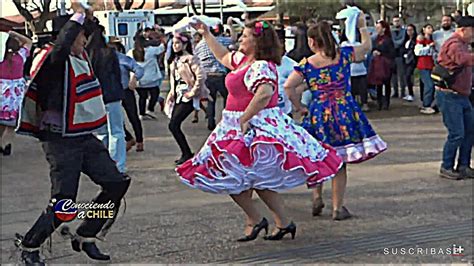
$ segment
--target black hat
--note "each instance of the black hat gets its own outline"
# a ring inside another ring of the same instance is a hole
[[[53,19],[53,24],[52,22],[53,28],[52,33],[54,34],[58,34],[63,26],[68,22],[71,17],[71,15],[66,15],[62,16],[58,16],[54,18]]]
[[[458,27],[474,27],[474,17],[472,16],[463,16],[458,19],[457,22]]]

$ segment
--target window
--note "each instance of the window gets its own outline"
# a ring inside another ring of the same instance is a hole
[[[127,23],[118,23],[118,35],[121,36],[128,35],[128,27]]]

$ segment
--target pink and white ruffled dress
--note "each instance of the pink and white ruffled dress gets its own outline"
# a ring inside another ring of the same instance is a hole
[[[19,51],[12,56],[11,60],[5,60],[0,62],[0,125],[15,127],[19,116],[21,104],[23,100],[27,88],[25,79],[23,77],[23,67],[26,60],[29,55],[29,49],[21,47]]]
[[[226,78],[226,86],[229,92],[226,107],[222,114],[222,120],[208,138],[199,153],[176,169],[181,181],[190,186],[206,192],[225,194],[238,194],[249,189],[280,191],[287,190],[306,183],[310,187],[330,179],[338,172],[342,165],[342,161],[334,149],[319,142],[314,138],[303,128],[294,123],[292,119],[282,112],[278,106],[277,71],[274,63],[265,61],[257,61],[250,65],[244,66],[246,59],[241,53],[234,53],[232,57],[232,64],[236,70],[228,74]],[[262,110],[249,121],[250,129],[245,135],[241,132],[239,120],[253,97],[258,87],[263,84],[270,84],[275,88],[273,97],[267,107]]]

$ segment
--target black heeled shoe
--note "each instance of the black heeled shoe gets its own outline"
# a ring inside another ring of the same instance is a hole
[[[102,253],[98,248],[95,243],[96,242],[81,242],[79,239],[75,238],[71,240],[71,245],[73,250],[77,252],[79,252],[84,251],[89,258],[96,260],[106,261],[110,260],[110,256]]]
[[[175,164],[178,166],[182,164],[188,160],[192,158],[193,158],[194,154],[189,154],[191,155],[182,155],[181,158],[180,158],[177,160],[175,160]]]
[[[5,147],[5,148],[2,149],[2,152],[4,156],[8,156],[11,155],[12,146],[11,144],[7,144]]]
[[[283,228],[278,228],[279,231],[275,234],[273,234],[269,236],[264,237],[265,240],[281,240],[286,234],[290,233],[293,240],[295,238],[296,232],[296,226],[292,221],[287,227]]]
[[[263,218],[262,221],[254,226],[250,235],[246,235],[245,237],[238,239],[237,238],[237,242],[245,242],[255,240],[262,229],[265,229],[266,235],[268,232],[268,226],[269,226],[268,222],[266,218]]]

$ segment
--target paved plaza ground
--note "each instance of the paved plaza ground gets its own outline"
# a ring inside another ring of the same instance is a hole
[[[128,169],[133,181],[126,198],[127,208],[125,214],[120,216],[107,241],[98,245],[104,250],[110,252],[114,263],[465,263],[473,261],[473,180],[453,181],[438,178],[441,153],[446,134],[440,115],[425,116],[419,114],[417,104],[394,99],[391,111],[372,111],[367,114],[376,130],[389,145],[388,151],[370,161],[348,167],[349,179],[345,205],[356,217],[346,221],[336,222],[331,219],[330,183],[325,186],[326,207],[321,217],[311,217],[311,192],[303,186],[283,194],[289,214],[298,226],[296,239],[269,243],[261,239],[248,243],[238,243],[233,240],[242,236],[244,221],[241,211],[227,196],[208,194],[190,188],[180,183],[173,170],[178,148],[168,130],[166,117],[160,114],[157,121],[144,121],[145,135],[145,152],[139,154],[133,150],[128,153]],[[1,225],[0,238],[2,263],[17,263],[18,254],[13,247],[12,239],[16,231],[24,234],[45,207],[49,197],[50,184],[47,164],[38,141],[20,136],[15,139],[12,156],[1,158]],[[43,250],[48,263],[94,263],[84,255],[72,251],[68,242],[56,233],[53,237],[53,253]],[[192,124],[190,117],[183,127],[193,150],[197,151],[209,133],[202,112],[200,124]],[[78,201],[89,201],[99,189],[83,175]],[[446,249],[454,245],[463,247],[462,256],[431,254],[431,248]],[[401,248],[423,248],[423,255],[401,255]],[[259,200],[255,199],[267,217],[271,218]],[[77,222],[69,225],[75,227]]]

